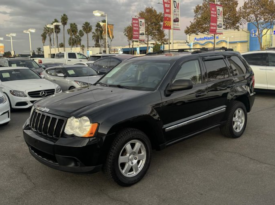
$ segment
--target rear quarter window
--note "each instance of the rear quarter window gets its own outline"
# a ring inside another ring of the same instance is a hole
[[[205,64],[206,68],[208,77],[208,81],[212,81],[222,79],[228,78],[229,76],[229,72],[224,60],[222,59],[217,59],[215,60],[211,60],[205,61]]]
[[[247,71],[247,70],[243,62],[239,57],[235,56],[230,56],[232,57],[228,57],[228,60],[230,64],[230,73],[234,76],[242,75],[246,73]]]

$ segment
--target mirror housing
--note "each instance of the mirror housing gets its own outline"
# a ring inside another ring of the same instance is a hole
[[[193,84],[191,80],[184,79],[180,79],[173,82],[173,83],[168,86],[166,90],[166,94],[168,94],[168,95],[175,91],[187,90],[193,88]]]
[[[58,73],[57,76],[60,77],[67,77],[62,73]]]

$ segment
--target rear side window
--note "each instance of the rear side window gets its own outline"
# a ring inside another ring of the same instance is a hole
[[[246,73],[246,68],[243,63],[240,59],[239,57],[235,56],[231,56],[228,60],[230,64],[230,71],[234,77],[235,76],[241,75]]]
[[[76,59],[76,54],[74,53],[68,53],[68,58],[71,59]]]
[[[192,60],[194,61],[190,61],[183,64],[180,69],[176,76],[174,81],[181,79],[187,80],[191,80],[193,84],[200,84],[202,79],[201,72],[198,60]]]
[[[223,59],[216,59],[218,60],[213,60],[205,61],[206,68],[208,76],[208,81],[212,81],[220,79],[224,79],[229,77],[229,72],[227,67]]]
[[[275,54],[273,54],[269,53],[268,56],[268,66],[275,66]]]
[[[64,58],[64,53],[58,53],[57,55],[56,53],[56,58]]]
[[[243,56],[250,66],[251,65],[256,65],[263,66],[267,66],[267,60],[268,56],[267,53],[258,53],[254,54],[250,54],[244,55]]]

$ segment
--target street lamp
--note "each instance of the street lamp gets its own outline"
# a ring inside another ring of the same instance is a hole
[[[96,16],[106,17],[106,41],[105,42],[106,46],[105,44],[106,48],[106,54],[108,54],[107,49],[107,35],[108,29],[107,24],[108,26],[107,19],[107,14],[106,14],[102,11],[96,10],[92,12],[94,13],[93,14]]]
[[[13,46],[12,37],[14,37],[17,35],[15,33],[9,33],[11,34],[6,34],[7,37],[10,37],[11,43],[11,50],[13,56],[14,54]]]
[[[31,37],[31,33],[33,33],[37,30],[33,29],[27,29],[29,30],[25,30],[22,32],[29,34],[29,38],[30,48],[30,55],[32,55],[32,50]]]

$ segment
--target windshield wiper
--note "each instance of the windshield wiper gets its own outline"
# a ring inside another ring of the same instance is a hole
[[[96,83],[102,86],[108,87],[110,85],[100,82]]]
[[[116,87],[120,88],[129,89],[128,87],[123,86],[119,84],[115,85],[116,84],[112,84],[110,85],[109,83],[109,87]]]

